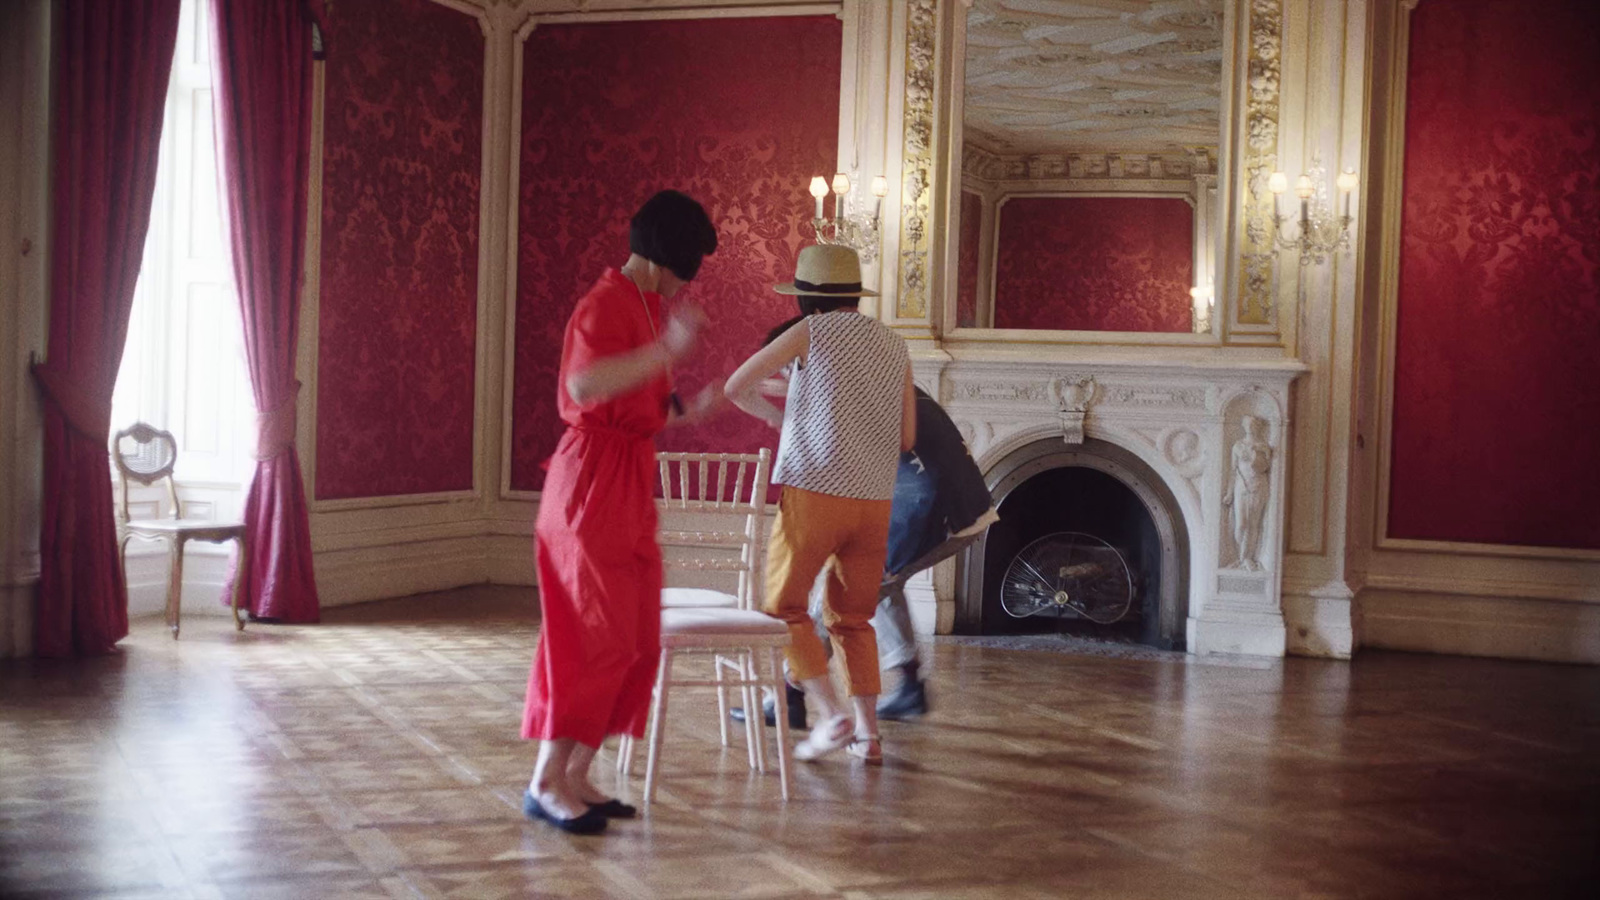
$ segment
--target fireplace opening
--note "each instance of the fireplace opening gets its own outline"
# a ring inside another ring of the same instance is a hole
[[[1052,439],[1022,448],[994,467],[989,476],[991,491],[999,500],[1000,519],[965,556],[958,583],[957,632],[994,635],[1058,633],[1174,649],[1183,649],[1187,591],[1186,566],[1187,537],[1175,499],[1156,473],[1134,455],[1116,445],[1093,439],[1070,447]],[[1118,603],[1118,591],[1129,591],[1125,605]],[[1014,575],[1008,596],[1006,584],[1008,570]]]

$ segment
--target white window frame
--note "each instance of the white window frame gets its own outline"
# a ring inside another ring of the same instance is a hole
[[[214,128],[211,16],[209,0],[182,0],[174,62],[165,105],[156,187],[142,265],[113,402],[112,434],[138,421],[172,432],[178,443],[177,484],[185,519],[238,522],[254,467],[255,409],[246,369],[238,300],[234,284]],[[165,591],[165,566],[146,557],[166,555],[164,546],[134,540],[128,544],[130,607],[140,612]],[[185,586],[220,585],[221,559],[228,548],[196,543],[185,553],[219,558],[185,567]],[[173,514],[163,489],[130,484],[128,501],[132,518],[166,517]]]

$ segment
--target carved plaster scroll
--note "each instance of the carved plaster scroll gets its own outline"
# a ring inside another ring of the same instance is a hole
[[[1268,188],[1269,177],[1277,165],[1279,101],[1283,20],[1281,0],[1250,0],[1246,98],[1246,149],[1243,155],[1245,174],[1243,205],[1245,232],[1240,256],[1241,272],[1236,318],[1241,324],[1270,325],[1275,321],[1274,296],[1276,254],[1273,248],[1273,196]]]
[[[977,433],[976,428],[972,422],[968,421],[960,421],[957,427],[963,441],[970,449],[974,446]]]
[[[1052,380],[1049,393],[1056,403],[1061,425],[1063,441],[1070,445],[1081,445],[1084,441],[1084,422],[1089,407],[1095,397],[1097,385],[1093,376],[1078,377],[1064,376]]]
[[[1205,458],[1200,438],[1196,432],[1186,427],[1168,431],[1162,443],[1164,454],[1169,462],[1186,478],[1192,478],[1200,474],[1203,469]]]
[[[929,252],[929,219],[931,203],[937,10],[935,0],[909,0],[907,21],[902,163],[903,181],[898,302],[898,315],[903,318],[924,318],[928,312]]]
[[[1003,382],[970,382],[962,384],[952,392],[954,396],[961,399],[994,402],[1019,403],[1037,403],[1051,398],[1048,396],[1049,386],[1038,382],[1024,382],[1007,381]]]

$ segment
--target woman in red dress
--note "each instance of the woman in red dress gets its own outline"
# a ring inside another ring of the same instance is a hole
[[[706,388],[685,411],[672,390],[671,365],[691,349],[705,318],[696,307],[680,302],[669,315],[664,303],[682,289],[717,245],[715,230],[700,204],[677,191],[662,191],[645,203],[631,220],[629,260],[619,269],[608,269],[577,305],[566,327],[558,383],[558,410],[567,427],[548,466],[536,524],[536,554],[542,621],[526,699],[522,737],[543,741],[524,801],[524,813],[568,832],[602,832],[608,818],[632,817],[637,811],[595,789],[588,775],[596,750],[609,734],[642,736],[658,666],[662,558],[656,539],[656,510],[653,498],[654,437],[665,425],[701,418],[721,397],[720,384]]]

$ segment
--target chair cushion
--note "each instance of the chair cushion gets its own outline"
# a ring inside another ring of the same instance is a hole
[[[738,603],[736,596],[724,592],[697,588],[667,588],[662,591],[662,608],[736,608]]]
[[[726,608],[665,608],[662,613],[662,635],[694,635],[703,636],[726,635],[788,635],[788,626],[783,621],[758,611]]]
[[[195,519],[144,519],[125,522],[123,526],[128,532],[137,535],[161,535],[181,537],[186,540],[218,542],[234,539],[244,534],[244,524]]]

